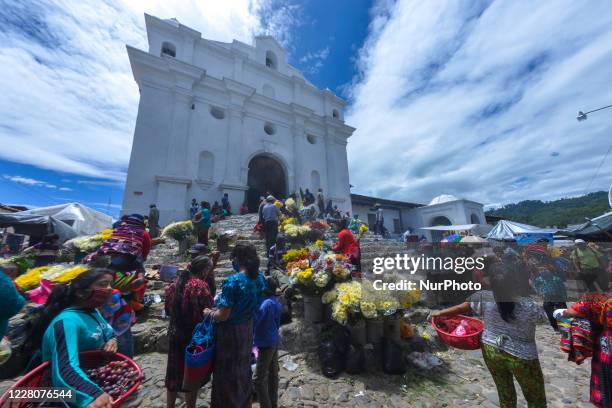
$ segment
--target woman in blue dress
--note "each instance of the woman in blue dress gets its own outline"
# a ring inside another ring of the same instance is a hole
[[[250,406],[252,393],[251,350],[253,342],[253,318],[262,300],[266,284],[264,275],[259,271],[260,261],[254,246],[250,245],[237,245],[232,253],[232,261],[239,272],[225,279],[223,283],[221,292],[216,301],[215,310],[205,309],[205,315],[211,314],[216,322],[216,335],[215,346],[216,352],[213,376],[211,407],[216,408],[242,408]]]
[[[34,329],[34,333],[42,333],[42,360],[50,362],[53,387],[69,388],[76,399],[75,406],[93,408],[111,408],[112,398],[87,376],[79,365],[79,353],[84,351],[102,349],[106,352],[114,354],[117,350],[117,342],[112,328],[98,310],[108,299],[112,292],[113,272],[106,269],[93,269],[83,273],[67,284],[59,284],[54,288],[45,305],[43,314]]]

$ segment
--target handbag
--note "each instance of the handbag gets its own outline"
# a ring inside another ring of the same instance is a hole
[[[207,383],[210,379],[214,368],[215,353],[214,338],[214,324],[212,314],[209,317],[205,317],[203,321],[197,324],[194,330],[191,341],[185,350],[184,372],[182,389],[187,392],[197,390]]]

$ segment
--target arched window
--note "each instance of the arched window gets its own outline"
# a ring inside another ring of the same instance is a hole
[[[166,55],[172,57],[176,57],[176,49],[175,45],[169,42],[163,42],[161,49],[161,56]]]
[[[266,54],[266,59],[265,61],[266,65],[268,68],[277,69],[277,58],[275,54],[271,51],[267,51]]]
[[[264,86],[263,84],[263,95],[268,97],[273,98],[275,97],[275,92],[274,88],[270,85],[269,84],[265,84]]]
[[[317,192],[320,187],[320,176],[318,172],[319,171],[313,170],[311,173],[311,183],[312,191],[313,191]]]
[[[272,123],[268,122],[267,121],[264,125],[264,130],[266,134],[270,135],[274,135],[276,132],[276,128]]]
[[[201,152],[199,157],[198,176],[199,180],[212,180],[213,176],[214,168],[214,156],[211,152],[207,151]]]
[[[339,111],[337,109],[333,109],[332,112],[332,117],[336,119],[339,119]]]
[[[478,215],[474,214],[471,214],[470,221],[473,224],[479,224],[481,223],[479,218]]]

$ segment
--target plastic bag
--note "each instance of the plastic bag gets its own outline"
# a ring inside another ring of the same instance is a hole
[[[350,345],[346,354],[345,371],[349,374],[359,374],[365,371],[366,364],[365,353],[363,347],[359,345]]]
[[[471,329],[467,321],[465,320],[461,320],[459,324],[453,331],[454,332],[450,333],[456,336],[465,336],[471,333]]]
[[[402,347],[392,340],[383,337],[382,345],[383,361],[383,371],[388,374],[393,375],[400,375],[404,374],[406,367],[404,359]]]
[[[324,341],[320,343],[318,353],[323,375],[329,378],[336,378],[344,369],[345,356],[341,349],[336,344],[334,341]]]

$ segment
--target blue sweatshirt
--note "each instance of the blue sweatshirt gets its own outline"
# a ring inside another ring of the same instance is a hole
[[[279,329],[280,325],[280,319],[282,311],[282,306],[278,301],[275,296],[270,296],[261,303],[255,317],[254,332],[254,345],[258,347],[277,347],[280,341]]]

